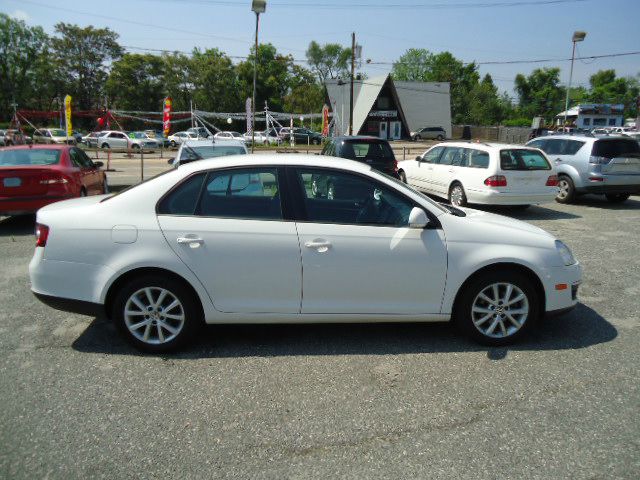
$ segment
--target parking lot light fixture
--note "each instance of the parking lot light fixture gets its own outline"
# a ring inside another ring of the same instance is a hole
[[[586,36],[586,32],[582,31],[576,31],[573,33],[572,40],[573,46],[569,82],[567,87],[565,104],[564,119],[564,127],[567,123],[567,117],[569,105],[569,97],[572,80],[574,61],[575,57],[576,43],[584,40]]]
[[[252,134],[251,153],[254,153],[255,139],[255,127],[256,95],[257,73],[258,40],[259,17],[261,13],[265,13],[266,9],[266,0],[252,0],[252,10],[256,15],[255,38],[254,67],[253,87],[252,104]]]

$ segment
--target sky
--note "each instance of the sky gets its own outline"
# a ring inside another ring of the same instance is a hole
[[[638,24],[640,17],[640,0],[267,0],[267,12],[260,17],[259,43],[273,43],[281,52],[303,61],[309,42],[350,44],[353,31],[362,50],[363,69],[371,78],[391,71],[390,63],[396,60],[409,48],[424,48],[434,52],[449,51],[464,62],[500,62],[543,59],[551,61],[537,63],[479,65],[481,74],[490,73],[499,89],[513,96],[514,77],[518,73],[528,74],[539,67],[560,67],[562,84],[568,83],[572,45],[571,38],[575,30],[587,31],[585,41],[578,44],[577,57],[615,54],[640,51]],[[62,21],[83,26],[109,27],[120,35],[119,42],[131,52],[142,52],[146,49],[190,51],[196,46],[202,49],[215,47],[232,56],[246,56],[254,40],[255,17],[251,10],[251,0],[0,0],[0,11],[25,21],[30,25],[40,25],[49,33],[53,33],[55,24]],[[640,54],[616,57],[575,61],[572,86],[588,84],[589,77],[600,69],[615,69],[619,77],[640,75]]]

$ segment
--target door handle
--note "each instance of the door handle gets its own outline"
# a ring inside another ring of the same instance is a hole
[[[204,239],[194,236],[186,236],[184,237],[178,237],[177,239],[177,243],[180,244],[187,244],[192,248],[196,248],[200,246],[200,245],[204,243]]]
[[[305,246],[306,248],[315,249],[319,252],[321,253],[325,252],[331,247],[331,243],[327,241],[317,240],[313,240],[315,241],[311,241],[305,242]]]

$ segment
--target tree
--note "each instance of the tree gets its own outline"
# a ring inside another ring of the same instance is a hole
[[[518,74],[515,78],[515,89],[519,100],[518,105],[521,116],[529,117],[540,116],[547,118],[552,118],[564,109],[565,90],[560,84],[559,76],[560,72],[560,68],[543,68],[541,69],[535,69],[530,75],[525,77],[523,74]]]
[[[500,123],[506,116],[506,107],[503,100],[498,94],[497,88],[494,84],[491,76],[486,74],[482,81],[475,85],[470,92],[471,101],[469,106],[468,121],[475,125],[494,125]]]
[[[271,44],[259,44],[258,49],[256,103],[256,110],[261,110],[266,100],[271,111],[282,111],[284,107],[284,97],[288,94],[290,75],[293,65],[293,57],[278,54],[276,48]],[[237,69],[239,84],[239,89],[243,98],[252,97],[255,47],[252,47],[251,52],[247,60],[238,64]]]
[[[76,107],[82,109],[91,109],[100,105],[105,83],[108,76],[108,67],[111,62],[118,59],[122,56],[123,51],[117,40],[118,34],[107,28],[95,28],[91,26],[82,28],[76,25],[61,22],[55,25],[55,31],[58,36],[52,39],[54,61],[57,62],[60,74],[65,82],[68,92],[73,96]]]
[[[238,75],[231,59],[222,52],[214,48],[203,51],[195,48],[191,60],[191,75],[194,91],[193,97],[199,109],[204,110],[223,112],[231,112],[241,110],[244,102],[238,88]]]
[[[0,13],[0,112],[4,117],[10,115],[12,111],[11,104],[15,102],[21,106],[26,107],[40,100],[53,77],[38,76],[40,69],[33,67],[42,67],[42,63],[47,51],[48,38],[41,27],[28,27],[24,21],[13,19],[6,14]]]
[[[164,90],[162,95],[172,97],[173,103],[172,110],[179,111],[189,110],[193,92],[195,88],[191,76],[191,60],[188,56],[179,53],[163,54],[162,59],[164,72],[163,77]]]
[[[345,78],[350,78],[350,63],[352,54],[350,48],[344,48],[338,44],[329,44],[321,45],[314,41],[311,41],[306,52],[306,56],[308,63],[316,74],[320,83],[324,84],[327,79],[332,79],[340,77]]]
[[[616,77],[615,70],[601,70],[590,77],[590,84],[591,88],[588,97],[591,102],[596,103],[602,103],[621,104],[625,105],[625,114],[633,117],[637,116],[637,108],[636,101],[639,95],[638,80],[632,77],[624,78]]]
[[[110,106],[120,109],[127,110],[160,111],[164,92],[163,84],[164,64],[160,56],[149,54],[125,54],[117,61],[113,63],[109,76],[106,82],[106,91],[110,99]]]
[[[324,88],[316,82],[313,72],[303,67],[297,65],[293,65],[289,82],[289,91],[284,100],[284,111],[294,113],[320,113],[324,101]]]

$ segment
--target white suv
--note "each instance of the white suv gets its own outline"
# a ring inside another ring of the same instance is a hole
[[[436,145],[414,160],[399,162],[398,171],[401,180],[426,193],[448,199],[453,205],[464,206],[468,203],[478,204],[511,205],[525,206],[553,201],[558,191],[556,171],[541,150],[514,145],[459,142],[450,142]]]

